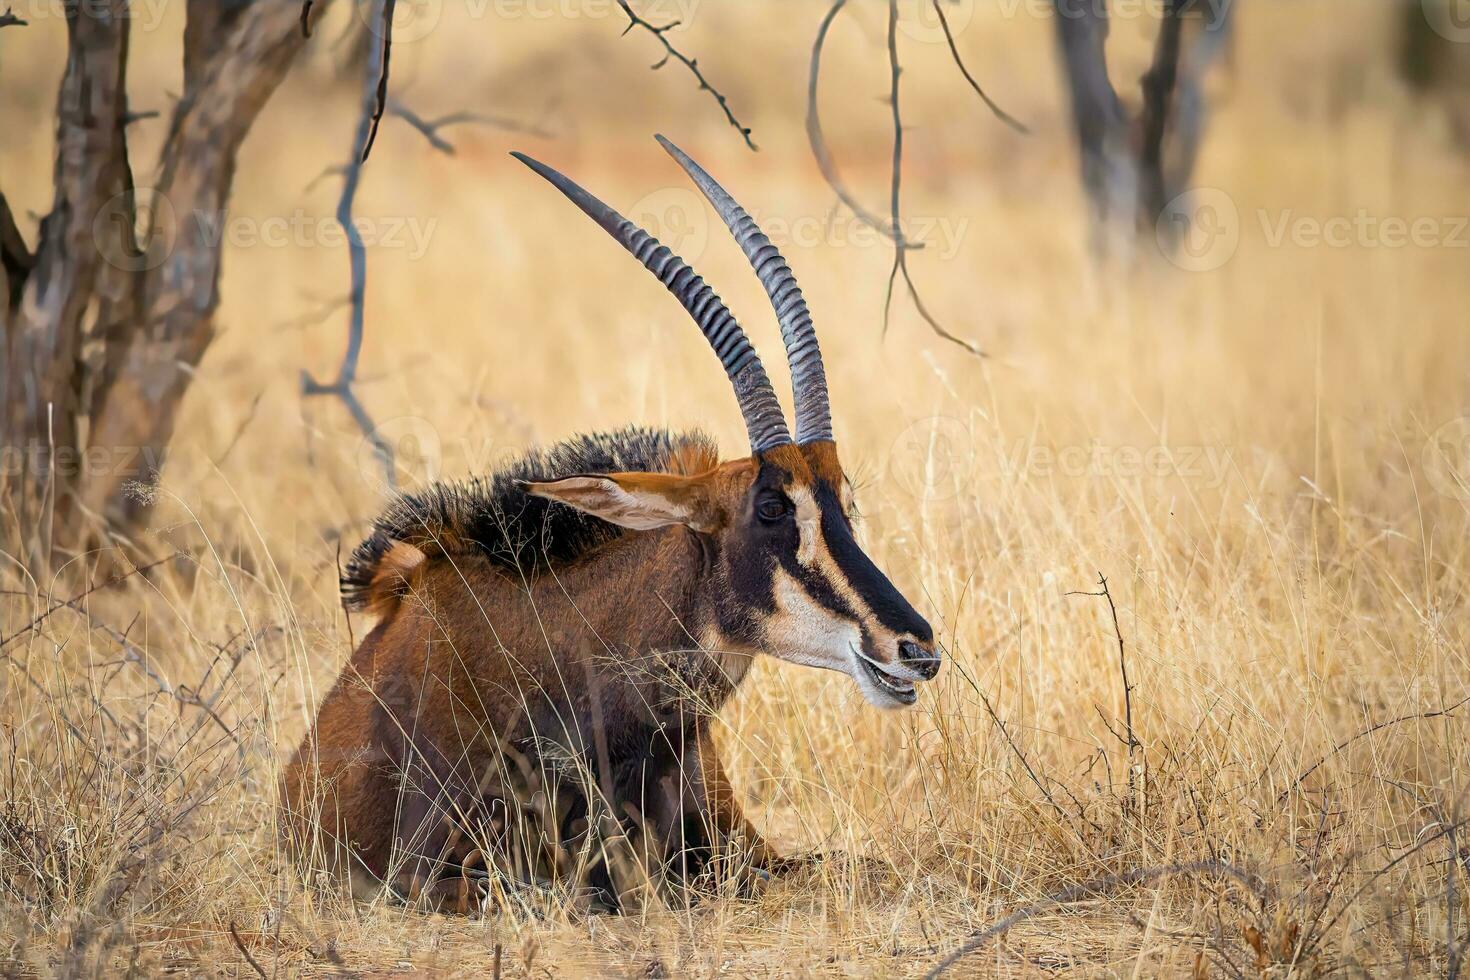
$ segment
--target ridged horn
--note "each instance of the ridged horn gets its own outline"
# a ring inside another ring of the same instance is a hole
[[[690,176],[727,226],[760,280],[778,317],[791,375],[795,405],[796,441],[801,444],[833,439],[829,397],[822,358],[810,312],[791,269],[779,252],[744,209],[697,163],[665,137],[657,134],[656,139]]]
[[[740,325],[707,283],[686,263],[639,226],[631,222],[558,171],[517,151],[511,154],[553,185],[626,249],[678,299],[717,354],[733,386],[754,453],[792,442],[782,410],[763,365]]]

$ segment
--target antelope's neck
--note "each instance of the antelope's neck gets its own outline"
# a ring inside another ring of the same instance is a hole
[[[632,684],[656,689],[648,692],[665,708],[717,710],[743,680],[752,660],[720,634],[713,593],[714,557],[696,534],[678,526],[655,531],[629,533],[556,576],[558,589],[563,589],[603,647],[624,660],[622,675]]]

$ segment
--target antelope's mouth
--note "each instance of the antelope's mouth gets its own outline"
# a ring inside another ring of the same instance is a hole
[[[917,701],[918,693],[913,682],[890,673],[880,664],[862,653],[859,649],[853,648],[859,667],[872,682],[877,690],[901,705],[912,705]]]

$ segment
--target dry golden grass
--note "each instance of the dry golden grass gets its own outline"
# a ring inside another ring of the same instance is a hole
[[[218,340],[198,373],[165,478],[153,551],[188,555],[51,612],[86,585],[77,565],[46,581],[3,570],[0,781],[0,961],[19,971],[248,973],[229,926],[268,974],[485,973],[500,947],[504,975],[916,975],[993,921],[1082,882],[1141,868],[1219,858],[1261,877],[1261,892],[1206,873],[1116,887],[1033,917],[958,963],[957,973],[1108,975],[1442,973],[1470,931],[1465,710],[1432,715],[1466,697],[1470,523],[1451,454],[1467,435],[1470,281],[1461,247],[1273,246],[1267,225],[1282,218],[1464,216],[1467,167],[1441,120],[1393,79],[1384,4],[1244,4],[1235,73],[1223,80],[1198,182],[1225,191],[1239,211],[1239,251],[1215,271],[1186,273],[1146,249],[1128,270],[1092,267],[1044,19],[978,10],[961,37],[974,68],[1037,135],[1010,135],[971,100],[940,45],[908,41],[909,214],[947,220],[959,243],[914,258],[924,296],[947,324],[994,353],[981,362],[933,338],[904,301],[886,338],[878,317],[889,254],[842,222],[821,233],[831,205],[800,130],[805,60],[819,5],[705,3],[680,37],[754,128],[763,152],[751,156],[679,73],[648,74],[653,47],[611,17],[475,17],[448,3],[438,30],[395,51],[395,87],[424,113],[472,105],[556,127],[555,140],[464,129],[456,157],[436,155],[401,122],[384,123],[357,213],[431,225],[424,251],[373,249],[362,397],[404,450],[409,481],[482,469],[531,441],[627,421],[708,426],[732,452],[744,442],[717,366],[671,301],[581,217],[504,155],[518,146],[563,167],[617,206],[680,207],[686,184],[649,137],[658,129],[683,142],[759,216],[817,232],[786,248],[819,318],[847,466],[861,474],[867,547],[938,626],[953,660],[911,713],[877,714],[844,678],[763,662],[721,717],[728,761],[756,822],[787,850],[818,848],[881,857],[891,874],[830,864],[755,898],[627,917],[509,916],[476,921],[322,903],[279,858],[273,820],[274,777],[351,648],[333,568],[383,501],[375,465],[339,405],[298,397],[299,371],[332,372],[346,316],[307,316],[345,291],[345,253],[316,239],[229,247]],[[328,225],[336,190],[307,181],[343,155],[354,120],[355,82],[336,82],[325,42],[263,116],[241,162],[233,212],[247,224],[297,212]],[[876,208],[885,200],[888,144],[880,4],[860,4],[832,40],[826,123],[847,180]],[[2,37],[5,190],[36,211],[45,209],[60,24],[44,19]],[[777,334],[737,250],[694,209],[689,250],[774,360]],[[159,108],[176,75],[177,10],[166,6],[160,26],[136,38],[132,90],[138,108]],[[1106,602],[1090,596],[1105,573],[1127,650],[1138,751],[1130,779],[1118,645]],[[1118,79],[1138,77],[1151,22],[1118,24]],[[140,184],[163,123],[138,124]]]

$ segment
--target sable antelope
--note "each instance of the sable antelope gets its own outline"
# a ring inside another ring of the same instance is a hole
[[[893,709],[916,702],[915,682],[934,678],[941,664],[930,627],[859,547],[853,536],[851,491],[835,447],[821,354],[806,303],[786,262],[743,209],[695,161],[659,137],[719,213],[761,280],[779,319],[796,394],[794,440],[760,359],[730,312],[706,283],[668,249],[551,167],[514,153],[591,217],[677,297],[722,361],[749,433],[750,455],[722,462],[708,437],[636,428],[576,438],[530,454],[500,473],[399,498],[355,552],[341,582],[346,604],[379,617],[331,691],[283,777],[285,820],[294,852],[378,889],[384,882],[400,896],[466,900],[471,881],[574,881],[610,905],[625,902],[635,884],[781,869],[785,864],[747,822],[710,746],[709,719],[740,683],[757,653],[848,673],[873,705]]]

